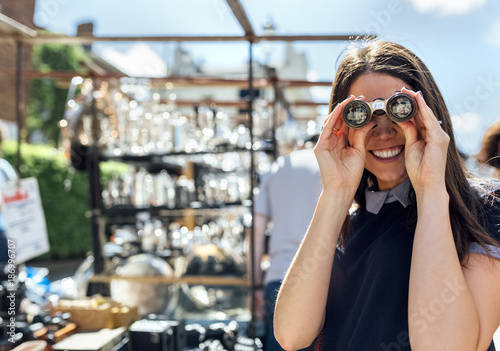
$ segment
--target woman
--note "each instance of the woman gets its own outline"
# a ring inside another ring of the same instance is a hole
[[[496,200],[484,186],[472,186],[454,141],[450,117],[441,94],[431,74],[423,62],[407,49],[395,43],[375,41],[349,51],[340,65],[334,81],[330,106],[335,107],[326,120],[314,153],[320,166],[324,186],[311,223],[279,292],[275,313],[275,336],[285,350],[295,350],[309,346],[319,336],[321,350],[487,350],[494,350],[492,335],[500,323],[500,252],[497,245],[499,220]],[[395,123],[380,111],[373,114],[369,123],[358,129],[348,128],[342,117],[343,108],[356,98],[369,102],[379,99],[388,99],[398,90],[415,98],[417,113],[410,121]],[[349,210],[354,199],[359,208],[349,216]]]

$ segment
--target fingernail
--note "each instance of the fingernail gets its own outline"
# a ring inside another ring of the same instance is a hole
[[[358,99],[356,100],[364,98],[364,95],[361,95],[355,98]]]

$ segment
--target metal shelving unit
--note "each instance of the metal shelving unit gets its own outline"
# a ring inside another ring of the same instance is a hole
[[[155,42],[248,42],[248,80],[233,80],[199,77],[179,77],[149,78],[152,83],[169,81],[174,83],[205,85],[235,85],[248,88],[249,94],[247,101],[233,102],[218,102],[219,106],[235,106],[246,107],[247,111],[251,142],[254,143],[252,115],[255,97],[253,93],[255,88],[267,86],[273,86],[278,97],[280,90],[292,87],[330,86],[331,82],[285,81],[281,81],[276,78],[272,79],[254,79],[253,68],[253,48],[254,44],[266,41],[280,41],[284,42],[301,41],[346,41],[355,39],[369,40],[377,37],[373,35],[359,35],[355,34],[339,35],[270,35],[260,36],[256,34],[240,1],[236,0],[226,0],[235,17],[244,31],[244,35],[240,36],[135,36],[113,37],[77,36],[73,37],[57,35],[39,35],[34,31],[1,14],[0,15],[0,41],[15,41],[17,48],[16,84],[17,96],[17,118],[19,130],[22,129],[23,114],[21,96],[21,90],[23,78],[38,78],[48,76],[59,79],[70,79],[75,76],[70,73],[56,73],[45,74],[38,72],[24,71],[22,66],[23,44],[61,43],[72,44],[87,44],[95,42],[132,42],[136,41]],[[100,276],[104,266],[102,254],[101,232],[102,228],[100,221],[105,211],[113,212],[113,209],[103,209],[101,199],[99,163],[104,159],[135,163],[152,162],[155,157],[164,155],[151,155],[146,157],[126,156],[117,157],[101,155],[97,147],[91,147],[87,167],[91,181],[90,187],[91,207],[92,238],[94,255],[95,259],[94,264],[96,275],[92,280],[96,282],[106,282],[111,278]],[[243,151],[251,152],[250,178],[251,190],[255,188],[255,167],[252,149]],[[315,106],[323,104],[306,101],[288,102],[289,107],[300,106]],[[245,283],[239,280],[238,284],[248,284],[253,293],[255,277],[253,273]],[[252,198],[248,198],[248,203],[252,216],[252,231],[254,210]],[[176,101],[181,105],[191,105],[195,101]],[[121,78],[117,76],[93,76],[100,79],[113,78]],[[20,160],[21,132],[19,138],[18,159]],[[158,208],[157,211],[173,211],[172,209]],[[252,331],[254,326],[254,311],[252,311]],[[253,248],[253,234],[250,238],[250,247]],[[184,155],[184,153],[173,153],[169,155]],[[194,210],[212,210],[215,208],[199,209]],[[253,260],[253,252],[248,253]],[[136,210],[128,209],[131,213]]]

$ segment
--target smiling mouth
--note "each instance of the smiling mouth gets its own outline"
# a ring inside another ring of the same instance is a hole
[[[390,149],[382,150],[371,150],[370,152],[375,156],[378,158],[383,159],[388,159],[393,158],[397,156],[403,151],[404,147],[403,146],[399,146]]]

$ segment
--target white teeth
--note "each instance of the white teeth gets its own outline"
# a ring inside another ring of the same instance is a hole
[[[389,150],[380,151],[372,150],[373,154],[379,158],[385,159],[392,158],[398,155],[402,152],[403,148],[404,147],[400,147],[395,149]]]

